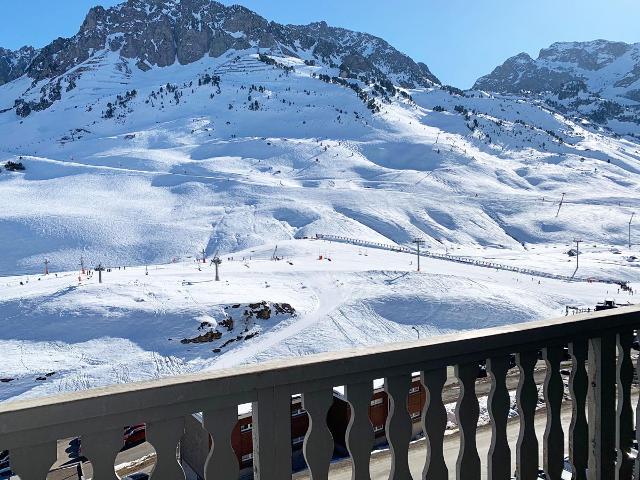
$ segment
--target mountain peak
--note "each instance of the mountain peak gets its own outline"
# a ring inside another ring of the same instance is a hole
[[[269,21],[256,13],[240,5],[227,6],[211,0],[129,0],[108,9],[100,6],[90,8],[77,34],[70,38],[60,38],[36,53],[21,70],[36,81],[55,79],[103,51],[117,52],[123,59],[132,60],[142,70],[166,67],[177,62],[184,65],[209,57],[216,58],[231,50],[244,50],[253,49],[303,58],[314,58],[332,67],[338,67],[355,56],[364,57],[365,61],[355,62],[371,75],[385,77],[394,83],[409,87],[428,86],[440,82],[432,73],[395,49],[383,40],[368,34],[330,27],[326,22],[316,22],[305,26],[283,25]]]
[[[633,48],[633,45],[622,42],[616,42],[599,39],[587,42],[558,42],[554,43],[549,47],[540,51],[538,58],[539,61],[544,61],[564,63],[577,66],[580,69],[593,71],[598,70],[612,63]]]
[[[0,85],[2,85],[18,78],[23,75],[33,59],[37,55],[38,50],[30,46],[24,46],[17,50],[11,50],[0,47]]]
[[[624,122],[640,123],[640,47],[640,43],[630,44],[599,39],[586,42],[557,42],[541,50],[535,61],[525,52],[510,58],[487,75],[477,80],[474,89],[513,94],[532,94],[541,96],[549,106],[563,114],[584,118],[606,126],[613,120],[623,123],[621,129],[625,132]]]

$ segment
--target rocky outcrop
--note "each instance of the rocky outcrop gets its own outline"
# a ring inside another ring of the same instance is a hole
[[[24,75],[35,56],[37,55],[38,51],[31,47],[25,46],[16,51],[0,48],[0,86]]]
[[[541,96],[548,104],[565,114],[586,118],[596,123],[607,125],[610,120],[640,123],[640,98],[637,94],[640,90],[640,43],[634,44],[597,40],[590,42],[556,43],[540,51],[536,60],[524,52],[512,57],[496,68],[489,74],[477,80],[473,89],[503,93]]]
[[[225,314],[224,318],[216,322],[207,321],[201,322],[198,328],[198,332],[204,332],[192,337],[183,338],[180,343],[184,345],[197,344],[205,344],[215,342],[219,340],[223,343],[217,348],[213,349],[213,353],[220,353],[223,348],[240,341],[247,341],[258,336],[263,329],[264,323],[269,320],[274,321],[281,321],[296,315],[296,309],[287,303],[275,303],[263,301],[249,304],[232,304],[224,307]]]
[[[76,35],[67,39],[59,38],[35,54],[22,70],[35,80],[54,79],[102,50],[118,51],[124,59],[134,59],[141,70],[157,67],[164,67],[174,63],[187,64],[197,61],[206,56],[217,57],[232,49],[239,50],[254,48],[282,54],[297,55],[303,50],[333,67],[345,64],[354,72],[378,76],[382,74],[395,83],[405,86],[428,86],[439,82],[424,64],[419,65],[381,39],[370,35],[332,27],[323,22],[302,26],[281,25],[267,20],[242,6],[227,6],[208,0],[129,0],[109,9],[98,6],[90,10]]]
[[[619,87],[626,87],[640,79],[640,44],[632,45],[620,42],[611,42],[600,40],[591,42],[554,43],[551,47],[541,50],[536,60],[525,53],[521,53],[507,60],[501,65],[494,69],[492,73],[477,80],[473,88],[498,92],[519,93],[523,91],[540,92],[557,92],[568,82],[588,82],[596,77],[602,79],[603,70],[618,62],[624,71],[624,62],[631,66],[627,74],[620,79],[615,75],[610,75],[609,82],[605,77],[605,86],[615,84]]]
[[[427,86],[440,83],[437,77],[431,73],[427,66],[423,64],[418,64],[409,57],[398,51],[382,39],[369,34],[356,32],[341,28],[331,27],[325,22],[319,22],[304,26],[289,26],[288,28],[294,31],[302,48],[312,49],[316,57],[328,63],[334,62],[338,65],[347,62],[355,62],[356,66],[363,69],[360,73],[374,73],[381,72],[396,84],[406,87]],[[372,68],[365,67],[364,62],[368,63]]]
[[[633,49],[632,45],[621,42],[615,42],[603,40],[598,40],[590,42],[575,42],[555,43],[548,48],[540,50],[538,61],[545,62],[562,63],[573,66],[583,70],[592,71],[599,70],[611,64]]]
[[[544,66],[540,65],[525,52],[508,59],[505,63],[498,67],[489,75],[478,80],[474,86],[474,89],[494,91],[504,93],[517,93],[529,91],[533,92],[558,91],[567,83],[575,79],[575,75],[566,71],[557,71]]]

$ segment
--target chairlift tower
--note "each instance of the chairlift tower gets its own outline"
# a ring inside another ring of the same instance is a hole
[[[573,275],[574,277],[577,272],[579,267],[579,258],[580,252],[579,247],[580,243],[584,243],[582,239],[574,239],[574,243],[576,244],[576,268]]]
[[[633,212],[630,219],[629,223],[628,236],[628,241],[629,249],[633,248],[632,247],[631,236],[631,230],[632,222],[635,216],[635,212]]]
[[[218,255],[217,252],[212,261],[215,267],[215,282],[220,281],[219,272],[219,266],[221,265],[222,261]]]
[[[558,217],[561,209],[563,205],[564,200],[566,193],[562,193],[562,196],[556,216],[556,218]]]
[[[102,273],[105,269],[106,268],[101,265],[103,264],[99,264],[95,269],[96,272],[97,270],[99,277],[99,282],[101,285],[102,281]]]
[[[49,273],[49,271],[48,267],[49,263],[50,263],[48,259],[45,259],[44,264],[45,268],[44,269],[44,275],[48,275]]]
[[[417,271],[420,272],[420,247],[425,244],[425,241],[421,239],[415,238],[412,243],[415,243],[417,247]]]

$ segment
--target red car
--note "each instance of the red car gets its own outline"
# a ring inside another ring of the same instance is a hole
[[[145,424],[139,424],[132,426],[126,427],[124,431],[124,446],[121,450],[126,450],[132,448],[145,442],[146,440],[146,433]]]

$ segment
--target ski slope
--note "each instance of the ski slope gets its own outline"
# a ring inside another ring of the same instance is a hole
[[[224,57],[143,72],[135,68],[122,69],[122,60],[113,52],[93,61],[74,88],[51,107],[21,120],[12,110],[0,114],[0,161],[24,161],[26,173],[0,173],[0,193],[9,207],[0,212],[0,240],[13,246],[0,259],[0,275],[39,272],[46,256],[58,269],[74,269],[83,253],[92,263],[123,264],[164,263],[200,250],[230,252],[264,244],[321,233],[405,244],[417,236],[425,237],[428,248],[452,248],[463,245],[524,251],[522,245],[569,242],[578,236],[589,242],[621,245],[627,242],[627,222],[639,205],[640,146],[627,140],[592,131],[520,99],[471,92],[462,96],[439,89],[408,91],[414,101],[397,96],[388,104],[379,99],[380,113],[372,114],[351,89],[317,79],[320,74],[338,75],[335,69],[307,66],[299,59],[280,57],[277,61],[295,68],[292,73],[258,62],[256,53],[235,51]],[[0,111],[11,105],[17,93],[32,86],[23,78],[0,87]],[[134,89],[137,95],[116,108],[113,118],[103,118],[108,105]],[[220,74],[219,87],[200,83],[205,76]],[[556,215],[562,193],[567,193],[560,215]],[[258,111],[248,109],[257,99]]]
[[[60,272],[47,275],[4,277],[0,283],[3,317],[3,331],[0,348],[4,352],[0,378],[13,380],[0,384],[0,400],[23,398],[186,373],[380,343],[401,341],[428,336],[564,315],[567,306],[593,308],[595,303],[611,297],[623,305],[636,297],[609,285],[535,278],[525,275],[424,258],[421,273],[415,272],[415,255],[316,240],[291,240],[277,243],[279,261],[271,260],[276,245],[262,246],[223,257],[220,282],[214,282],[214,266],[192,260],[163,265],[117,269],[104,273],[103,281],[74,272]],[[228,333],[222,325],[229,312],[238,312],[262,301],[289,304],[295,309],[295,315],[274,315],[267,319],[252,319],[246,330],[237,313],[232,313],[237,325]],[[185,344],[180,341],[210,330],[223,332],[221,339],[199,344]],[[603,267],[586,253],[583,263],[586,271],[598,271]],[[618,257],[611,254],[608,270],[622,271],[632,268],[613,261]],[[555,265],[557,271],[570,270],[572,265]],[[602,248],[598,253],[600,259],[608,253]],[[245,337],[230,343],[229,338]]]

